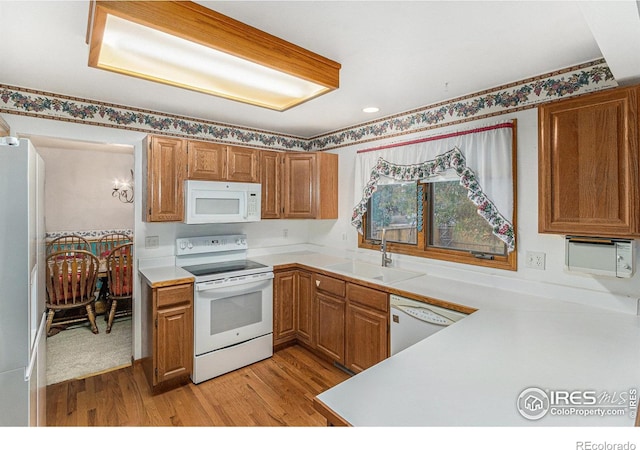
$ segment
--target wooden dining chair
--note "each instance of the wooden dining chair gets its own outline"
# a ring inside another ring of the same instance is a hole
[[[107,266],[108,288],[107,305],[108,317],[106,333],[110,333],[113,323],[119,302],[127,300],[131,303],[133,288],[133,244],[129,243],[113,248],[107,257]]]
[[[46,289],[47,295],[46,306],[48,310],[46,326],[47,337],[51,335],[51,329],[55,313],[61,311],[84,307],[93,333],[98,334],[93,306],[95,299],[95,290],[99,263],[98,258],[89,251],[83,250],[62,250],[51,254],[46,257]],[[82,318],[78,320],[87,320]]]
[[[99,284],[100,289],[99,293],[98,302],[102,302],[107,303],[107,298],[109,294],[108,289],[108,278],[105,273],[106,267],[106,259],[110,252],[117,246],[127,244],[132,242],[131,237],[127,234],[115,232],[101,236],[96,244],[95,253],[99,258],[101,265],[101,270]],[[108,321],[108,314],[105,314],[105,321]]]
[[[106,258],[109,253],[116,247],[122,245],[127,244],[132,242],[131,237],[126,234],[122,233],[111,233],[101,237],[98,241],[96,249],[96,255],[100,258]]]
[[[66,235],[54,239],[47,243],[46,248],[46,254],[48,255],[56,252],[70,250],[82,250],[91,252],[91,246],[89,242],[81,236],[75,235]]]

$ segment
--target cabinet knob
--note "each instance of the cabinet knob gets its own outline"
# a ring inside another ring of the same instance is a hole
[[[316,287],[319,287],[320,285],[320,280],[315,280]]]

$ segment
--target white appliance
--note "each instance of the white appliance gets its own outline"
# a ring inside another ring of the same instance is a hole
[[[261,183],[247,183],[186,180],[185,185],[185,214],[184,223],[191,224],[222,223],[253,222],[261,220]]]
[[[46,421],[46,349],[45,316],[44,223],[44,162],[27,139],[0,141],[0,426],[44,426]]]
[[[196,384],[272,356],[273,352],[272,334],[273,328],[273,268],[247,259],[246,255],[248,248],[246,234],[210,236],[176,239],[176,264],[195,276],[194,293],[194,359],[192,381]]]
[[[565,270],[571,272],[579,272],[589,274],[623,278],[630,278],[635,270],[634,241],[629,239],[620,239],[566,236],[565,241]]]
[[[390,298],[390,332],[391,356],[424,339],[467,316],[466,314],[392,294]]]

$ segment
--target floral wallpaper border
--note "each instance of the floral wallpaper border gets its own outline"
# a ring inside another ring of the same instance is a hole
[[[123,106],[18,87],[0,84],[0,113],[14,114],[144,132],[190,138],[276,150],[297,151],[321,151],[403,135],[535,107],[541,103],[603,89],[616,87],[617,83],[604,59],[586,63],[433,105],[307,139],[174,115]]]
[[[82,237],[88,240],[97,240],[102,236],[114,233],[121,233],[130,236],[134,234],[132,229],[111,229],[107,230],[99,230],[77,231],[64,231],[46,232],[45,236],[45,240],[48,241],[59,237],[71,235],[77,235]]]
[[[606,62],[602,59],[518,82],[440,103],[335,132],[315,137],[310,142],[309,151],[327,150],[436,128],[503,114],[535,107],[540,104],[559,99],[618,86]]]

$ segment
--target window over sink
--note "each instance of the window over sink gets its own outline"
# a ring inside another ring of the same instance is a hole
[[[373,169],[369,168],[371,175],[365,187],[363,200],[354,208],[353,225],[360,229],[359,247],[379,250],[384,228],[388,252],[512,270],[516,270],[515,232],[516,178],[515,162],[516,157],[515,121],[508,123],[508,134],[503,133],[496,140],[474,139],[461,142],[458,132],[438,145],[440,149],[452,148],[444,152],[437,150],[435,158],[429,160],[407,154],[416,149],[393,146],[393,155],[385,149]],[[469,134],[504,131],[502,126],[471,130]],[[389,162],[395,156],[401,163]],[[472,167],[482,166],[482,170],[473,171]],[[479,149],[481,145],[489,147]]]

